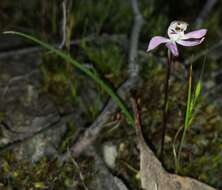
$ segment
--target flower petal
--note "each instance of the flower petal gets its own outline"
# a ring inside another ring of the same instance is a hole
[[[175,42],[170,42],[166,43],[167,48],[170,49],[170,50],[174,56],[178,56],[179,54],[177,46]]]
[[[183,46],[189,47],[194,46],[201,44],[204,40],[206,38],[201,38],[203,39],[190,41],[184,40],[178,40],[177,43]]]
[[[151,39],[148,46],[147,51],[148,52],[153,49],[160,45],[160,44],[165,43],[169,41],[169,39],[161,36],[156,36],[152,38]]]
[[[200,30],[196,30],[185,34],[185,39],[190,39],[191,38],[195,39],[199,39],[205,36],[207,32],[207,29],[198,29]]]

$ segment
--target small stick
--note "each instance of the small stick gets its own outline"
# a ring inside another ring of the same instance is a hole
[[[132,98],[131,99],[132,105],[134,116],[134,122],[136,123],[134,123],[136,131],[137,136],[138,138],[138,142],[140,147],[140,151],[142,151],[146,149],[147,148],[143,148],[147,146],[147,145],[144,138],[142,130],[141,121],[141,117],[139,109],[138,102],[136,99]]]
[[[70,156],[71,160],[76,168],[79,174],[79,177],[81,181],[82,185],[83,186],[85,190],[89,190],[87,186],[86,185],[84,177],[82,173],[79,165],[75,159],[71,156],[71,153],[69,149],[68,148],[68,153]]]
[[[140,113],[139,113],[137,100],[133,98],[131,98],[132,106],[135,119],[135,127],[139,129],[141,129],[141,122]]]

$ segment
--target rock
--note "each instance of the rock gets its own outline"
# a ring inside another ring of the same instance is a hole
[[[118,154],[117,151],[117,147],[113,144],[110,142],[106,143],[103,146],[103,155],[105,163],[109,166],[107,167],[109,167],[113,169],[115,166],[115,162]]]
[[[3,116],[1,122],[2,135],[0,139],[0,145],[2,146],[23,140],[60,122],[61,118],[56,106],[49,94],[42,94],[39,89],[41,88],[42,76],[38,69],[38,66],[41,62],[37,56],[29,55],[20,57],[14,57],[7,60],[1,60],[0,83],[0,111]],[[66,126],[63,122],[59,127],[50,129],[42,134],[39,134],[23,143],[21,143],[15,148],[17,158],[22,159],[26,158],[32,161],[36,161],[40,158],[45,155],[55,154],[55,149],[59,144],[66,130]]]
[[[77,88],[79,97],[74,106],[69,102],[65,102],[60,101],[61,104],[58,104],[57,99],[61,100],[61,97],[56,97],[56,95],[41,90],[42,88],[44,79],[42,74],[39,69],[39,65],[41,64],[41,59],[38,54],[32,54],[28,54],[0,59],[0,64],[1,68],[0,73],[0,147],[6,147],[16,144],[15,148],[16,157],[19,159],[28,159],[31,161],[36,161],[46,155],[56,155],[58,145],[61,143],[66,132],[66,124],[71,121],[76,128],[84,127],[89,122],[86,118],[88,118],[89,110],[94,106],[100,110],[103,104],[100,98],[95,82],[84,76],[80,81]],[[70,90],[64,93],[64,96],[70,96]],[[76,75],[81,75],[81,73],[75,72]]]
[[[95,152],[93,153],[95,161],[94,169],[96,174],[92,180],[90,186],[92,189],[101,190],[128,190],[128,189],[121,179],[113,175],[112,174],[107,168],[105,163],[99,155],[93,149],[89,151],[92,152],[90,153]]]

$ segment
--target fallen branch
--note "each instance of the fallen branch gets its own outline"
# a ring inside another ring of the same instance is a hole
[[[139,77],[138,79],[139,71],[139,66],[136,61],[138,54],[138,46],[139,34],[142,26],[143,20],[142,16],[139,11],[138,4],[137,0],[131,0],[131,5],[133,10],[134,16],[134,24],[132,30],[130,42],[129,56],[128,67],[129,79],[117,90],[117,94],[123,99],[121,100],[125,100],[129,97],[129,92],[133,89],[138,85]],[[103,110],[94,122],[88,127],[84,133],[78,140],[70,149],[73,155],[75,156],[79,156],[89,145],[95,141],[98,136],[100,132],[105,126],[105,124],[110,118],[117,110],[117,107],[112,100],[111,98]]]
[[[94,122],[87,128],[83,134],[78,140],[70,149],[73,155],[75,156],[79,156],[89,145],[95,141],[98,136],[100,132],[105,126],[105,125],[109,120],[114,113],[116,112],[118,107],[117,106],[113,101],[111,98],[106,105],[103,110]],[[138,78],[130,78],[118,89],[117,93],[122,100],[127,100],[130,90],[134,89],[137,84],[138,86]]]
[[[131,0],[131,5],[133,10],[134,16],[134,23],[131,34],[130,43],[129,56],[128,65],[129,63],[128,72],[130,77],[133,77],[138,75],[139,73],[139,65],[137,64],[138,50],[138,45],[140,32],[143,22],[143,18],[139,10],[138,5],[138,1],[136,0]]]

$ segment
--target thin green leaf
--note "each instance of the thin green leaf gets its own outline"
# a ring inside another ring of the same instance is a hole
[[[101,79],[87,68],[80,63],[75,60],[68,54],[44,42],[30,35],[19,32],[13,31],[7,31],[3,33],[6,34],[12,34],[17,35],[30,40],[38,44],[48,50],[57,55],[67,62],[68,62],[82,71],[90,77],[97,83],[110,95],[113,100],[120,108],[123,113],[126,117],[127,121],[132,125],[134,122],[134,121],[133,117],[124,104],[121,100],[109,86]]]

